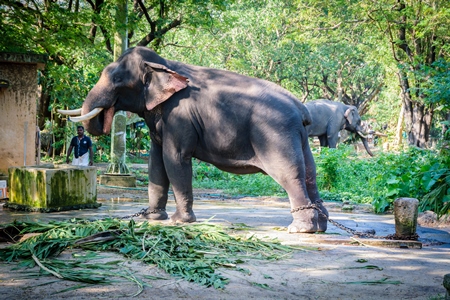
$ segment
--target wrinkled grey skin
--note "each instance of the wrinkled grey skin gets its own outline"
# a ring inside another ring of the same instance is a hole
[[[364,134],[364,130],[361,124],[361,120],[357,108],[353,106],[346,105],[342,103],[323,99],[320,99],[304,103],[312,118],[312,123],[305,128],[307,128],[308,136],[317,136],[322,147],[336,148],[339,137],[339,131],[343,129],[355,133],[360,137],[367,152],[371,157],[374,154],[371,152],[366,138],[361,136],[358,131]]]
[[[293,220],[288,232],[307,232],[326,231],[326,218],[310,206],[315,204],[327,214],[320,201],[316,184],[316,168],[309,146],[305,125],[310,123],[310,116],[304,105],[289,92],[272,83],[226,71],[190,65],[165,59],[146,47],[129,48],[116,62],[105,67],[98,82],[89,93],[82,106],[82,115],[98,107],[104,108],[103,112],[93,119],[82,123],[91,135],[109,134],[114,111],[123,110],[137,113],[144,118],[150,130],[151,140],[151,150],[149,164],[149,205],[147,218],[155,220],[167,219],[166,207],[170,183],[176,200],[176,212],[170,217],[173,222],[195,222],[196,217],[193,211],[192,162],[193,157],[212,164],[225,171],[240,174],[247,174],[261,172],[272,176],[288,193],[292,210]]]

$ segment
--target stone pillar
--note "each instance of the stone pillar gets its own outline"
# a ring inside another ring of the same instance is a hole
[[[417,221],[418,215],[418,207],[419,201],[414,198],[399,198],[394,201],[395,226],[396,232],[396,236],[404,238],[412,237],[416,236]]]
[[[7,179],[9,167],[20,166],[35,165],[35,157],[36,151],[35,146],[36,132],[35,134],[36,120],[36,103],[38,96],[38,89],[37,70],[45,68],[46,56],[35,54],[30,54],[10,53],[0,52],[0,158],[0,174],[1,180]]]

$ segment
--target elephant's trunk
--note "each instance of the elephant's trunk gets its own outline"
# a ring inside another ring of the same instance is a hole
[[[361,137],[361,139],[365,148],[367,152],[370,156],[374,156],[374,155],[371,151],[368,144],[367,139],[363,137]]]

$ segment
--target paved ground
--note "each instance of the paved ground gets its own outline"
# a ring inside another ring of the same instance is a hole
[[[450,272],[450,227],[436,228],[417,226],[422,248],[418,249],[407,243],[380,247],[369,239],[360,239],[330,224],[326,234],[288,234],[285,230],[291,221],[288,199],[268,198],[256,198],[226,199],[217,191],[197,191],[194,209],[199,221],[209,220],[223,224],[244,223],[252,228],[248,234],[255,234],[260,237],[276,238],[286,244],[310,246],[310,250],[300,251],[285,260],[273,262],[250,261],[244,266],[252,272],[247,274],[226,270],[221,271],[231,279],[225,290],[216,290],[170,277],[166,280],[153,280],[138,297],[144,299],[444,299],[445,290],[442,284],[443,276]],[[14,270],[14,265],[0,264],[0,293],[4,299],[98,299],[109,298],[128,299],[136,287],[126,282],[111,286],[92,286],[65,292],[76,283],[46,278],[32,279],[21,279],[19,271]],[[126,216],[137,212],[146,206],[146,190],[142,188],[132,189],[118,189],[98,186],[98,201],[103,205],[98,209],[73,211],[47,214],[15,212],[0,209],[1,224],[16,220],[39,220],[64,219],[75,217],[94,219],[110,216]],[[382,236],[395,233],[393,214],[375,215],[364,207],[358,207],[352,212],[343,212],[339,203],[326,203],[332,219],[359,231],[374,229],[377,235]],[[138,262],[128,262],[128,267],[136,273],[163,276],[168,276],[153,266],[144,266]],[[168,208],[169,215],[175,211],[174,202],[171,198]],[[379,269],[361,269],[361,265],[374,265]]]

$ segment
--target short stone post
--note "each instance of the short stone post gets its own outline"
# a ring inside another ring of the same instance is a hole
[[[450,300],[450,274],[445,274],[447,275],[444,275],[443,285],[446,289],[446,294],[445,298],[446,300]]]
[[[396,236],[403,239],[414,238],[416,235],[417,222],[418,214],[418,207],[419,201],[414,198],[399,198],[394,201],[394,208]]]

